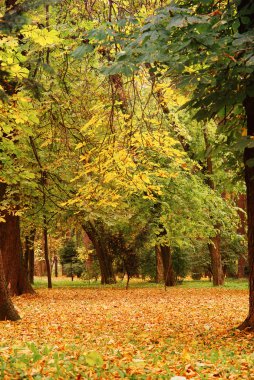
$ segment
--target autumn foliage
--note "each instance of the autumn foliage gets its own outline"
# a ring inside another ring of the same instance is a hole
[[[240,332],[234,328],[247,314],[247,291],[222,289],[185,289],[177,287],[168,289],[165,293],[163,288],[149,288],[124,290],[111,288],[38,290],[37,295],[25,295],[15,299],[15,304],[19,309],[22,319],[18,322],[1,322],[0,327],[1,340],[0,347],[0,378],[5,380],[26,379],[118,379],[122,378],[137,379],[170,379],[180,375],[187,379],[250,379],[254,376],[253,361],[253,336],[247,332]]]

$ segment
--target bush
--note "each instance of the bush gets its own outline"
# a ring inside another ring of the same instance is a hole
[[[68,239],[65,243],[64,247],[60,250],[60,261],[63,266],[63,269],[65,273],[68,277],[73,277],[75,274],[77,277],[81,277],[81,275],[84,270],[84,266],[83,262],[79,259],[78,254],[75,243],[72,239]]]
[[[173,250],[172,261],[173,259],[173,268],[176,275],[177,279],[186,277],[187,275],[190,270],[190,262],[189,253],[185,250],[181,250],[180,248],[176,247]]]

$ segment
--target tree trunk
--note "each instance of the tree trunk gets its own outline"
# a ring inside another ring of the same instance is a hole
[[[103,244],[99,239],[95,238],[94,241],[91,239],[93,241],[96,252],[99,262],[101,274],[101,284],[111,284],[116,283],[115,275],[114,274],[112,264],[112,260],[109,253],[108,253],[106,245]]]
[[[211,267],[213,278],[213,285],[215,286],[219,286],[224,284],[224,275],[221,258],[220,249],[220,236],[219,234],[212,238],[211,239],[211,243],[208,244],[211,260]]]
[[[25,252],[24,256],[25,260],[25,268],[28,274],[28,278],[31,284],[34,284],[34,243],[36,231],[36,229],[31,229],[33,230],[29,231],[29,235],[25,237]]]
[[[249,328],[254,330],[254,168],[253,164],[254,156],[254,148],[250,148],[246,147],[244,153],[245,175],[245,179],[247,194],[247,206],[248,244],[248,252],[249,274],[249,313],[247,319],[238,327],[241,329]],[[246,97],[244,104],[245,108],[247,117],[247,130],[248,136],[254,136],[254,97]]]
[[[0,250],[2,254],[2,261],[5,274],[5,278],[10,295],[20,295],[26,293],[35,293],[31,286],[28,280],[24,265],[22,254],[21,242],[20,235],[20,225],[18,216],[10,215],[6,212],[4,214],[5,222],[0,223]],[[4,198],[5,191],[6,189],[6,185],[0,182],[0,201]]]
[[[247,272],[248,274],[248,270],[247,268],[248,264],[246,258],[244,256],[240,255],[238,259],[237,276],[238,279],[244,278],[248,277]]]
[[[58,258],[55,254],[54,259],[55,273],[55,277],[58,277]]]
[[[237,233],[245,237],[246,233],[245,231],[246,225],[246,220],[244,212],[245,210],[246,212],[246,195],[244,194],[240,194],[236,202],[238,208],[243,210],[243,211],[239,210],[238,213],[240,220],[240,222]],[[242,278],[246,277],[246,273],[245,269],[247,268],[248,264],[246,259],[244,255],[240,255],[238,259],[238,267],[237,278]]]
[[[161,250],[159,245],[157,245],[155,246],[156,260],[156,283],[163,283],[164,281],[164,273],[163,262],[161,254]]]
[[[97,255],[100,267],[101,275],[101,284],[111,284],[116,283],[116,281],[113,269],[112,261],[112,257],[107,246],[107,237],[103,236],[105,232],[104,232],[100,222],[100,227],[97,226],[90,223],[86,223],[83,227],[89,238],[93,244]],[[99,228],[97,232],[97,227]]]
[[[222,263],[220,248],[220,235],[218,231],[215,237],[210,238],[211,242],[208,245],[208,247],[211,259],[211,267],[213,278],[213,286],[219,286],[224,284],[224,274],[223,270]],[[206,171],[207,177],[206,181],[209,187],[213,190],[215,190],[215,184],[212,178],[213,172],[213,164],[212,159],[210,155],[208,155],[206,161]],[[209,141],[208,134],[205,128],[203,132],[204,134],[204,140],[207,153],[212,148]],[[215,229],[219,230],[219,226],[215,226]]]
[[[168,286],[174,286],[176,283],[176,276],[173,269],[172,255],[170,247],[166,245],[160,245],[157,251],[163,266],[163,276],[165,287]]]
[[[0,252],[0,321],[8,320],[15,321],[19,319],[20,319],[20,317],[13,304],[10,297],[5,279],[5,277],[3,263],[1,254],[1,250]]]
[[[44,254],[46,266],[48,283],[48,288],[51,289],[52,287],[51,272],[49,256],[48,241],[48,234],[46,217],[44,215],[43,220],[43,229],[44,247]]]
[[[239,329],[243,329],[248,328],[254,330],[254,167],[253,163],[254,157],[254,147],[246,147],[244,153],[245,177],[247,200],[247,222],[248,230],[247,234],[248,244],[248,253],[249,275],[249,312],[246,319],[239,327]],[[240,0],[238,7],[238,11],[240,24],[239,29],[239,33],[244,33],[254,29],[254,16],[253,1],[247,0]],[[254,97],[247,95],[243,102],[243,107],[244,105],[247,121],[247,136],[250,138],[254,136]],[[249,90],[253,91],[254,79],[254,73],[252,72],[249,79],[246,90],[246,94]],[[247,15],[248,22],[243,24],[241,16],[245,15]]]

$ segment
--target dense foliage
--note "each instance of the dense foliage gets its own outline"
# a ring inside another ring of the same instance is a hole
[[[177,2],[168,6],[164,1],[146,2],[133,1],[115,2],[93,1],[77,2],[42,1],[22,2],[10,8],[2,6],[3,15],[1,61],[1,181],[8,186],[1,204],[2,220],[6,211],[21,216],[24,236],[30,227],[43,228],[50,234],[72,227],[100,226],[105,233],[103,245],[108,247],[108,254],[116,272],[119,266],[131,268],[128,259],[132,258],[132,275],[141,274],[156,278],[154,245],[171,246],[177,276],[183,277],[188,273],[198,271],[194,251],[202,264],[202,273],[209,269],[207,245],[219,236],[227,243],[222,256],[223,262],[235,262],[242,250],[230,253],[235,241],[239,241],[239,221],[235,201],[240,192],[244,192],[241,153],[246,144],[252,147],[252,138],[245,136],[243,102],[245,96],[252,96],[253,48],[252,30],[242,27],[252,22],[244,8],[239,19],[237,4],[222,2]]]

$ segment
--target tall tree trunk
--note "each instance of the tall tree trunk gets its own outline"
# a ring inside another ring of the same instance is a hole
[[[173,269],[172,253],[170,247],[166,245],[159,245],[157,249],[157,253],[160,258],[161,261],[163,266],[163,276],[165,287],[168,286],[174,286],[176,283],[176,276]]]
[[[10,297],[5,279],[5,275],[4,270],[1,252],[0,250],[0,321],[8,320],[15,321],[19,319],[20,319],[20,317],[13,304]]]
[[[237,274],[237,278],[239,279],[248,277],[247,275],[248,271],[247,268],[248,264],[246,258],[242,255],[241,254],[238,258]]]
[[[246,195],[244,194],[240,194],[236,202],[237,206],[239,209],[238,213],[240,221],[240,222],[237,233],[245,237],[246,235],[245,229],[246,225],[246,220],[244,211],[246,211]],[[245,255],[240,255],[238,259],[238,267],[237,278],[242,278],[246,277],[246,274],[245,269],[248,265],[247,260],[244,256]]]
[[[53,261],[54,265],[55,271],[54,270],[55,276],[56,277],[58,277],[58,258],[55,254],[54,259],[54,263]]]
[[[28,278],[31,284],[34,284],[34,243],[35,239],[36,229],[32,229],[29,233],[30,234],[25,237],[25,251],[24,255],[25,263],[25,268],[28,274]]]
[[[213,277],[213,285],[216,286],[223,285],[224,283],[224,275],[221,258],[220,249],[220,236],[218,233],[215,237],[211,238],[211,243],[208,244],[211,260],[211,269]]]
[[[100,223],[96,226],[91,223],[86,223],[83,227],[84,231],[86,232],[94,247],[97,255],[100,267],[101,275],[101,284],[109,284],[116,283],[116,281],[113,269],[112,260],[112,256],[109,251],[107,241],[107,237],[103,236],[105,232]],[[97,230],[98,227],[98,232]]]
[[[48,239],[48,234],[47,223],[45,215],[43,217],[43,230],[44,248],[44,254],[46,266],[48,283],[48,288],[51,289],[52,287],[51,272],[49,256]]]
[[[27,273],[25,269],[23,260],[22,256],[22,252],[20,236],[20,232],[19,217],[11,215],[5,215],[6,223],[0,223],[0,247],[2,254],[3,265],[5,273],[5,277],[9,291],[11,295],[20,295],[26,293],[34,293],[34,292],[28,280]]]
[[[219,230],[220,230],[219,226],[214,226],[217,231],[218,231],[215,237],[210,238],[211,242],[208,245],[208,247],[211,259],[211,267],[213,278],[213,286],[219,286],[224,284],[224,274],[223,270],[221,254],[220,249],[220,235]],[[213,172],[213,163],[211,157],[209,153],[206,160],[206,170],[207,178],[206,180],[209,187],[213,190],[215,190],[215,184],[212,178]],[[211,150],[211,146],[209,142],[208,134],[206,128],[204,130],[204,139],[206,150],[207,152]]]
[[[254,330],[254,168],[253,164],[254,156],[254,147],[246,147],[244,153],[245,177],[247,200],[247,222],[248,230],[247,234],[248,244],[248,253],[249,275],[249,312],[246,320],[238,327],[241,329],[249,328]],[[239,28],[239,33],[244,33],[254,29],[254,16],[253,1],[247,0],[240,0],[238,8],[240,25]],[[254,136],[254,97],[247,95],[243,102],[247,119],[247,134],[250,138]],[[254,74],[253,71],[249,78],[249,82],[246,89],[248,91],[249,89],[253,91],[254,81]],[[241,16],[244,16],[247,15],[248,22],[243,24]]]
[[[245,175],[245,180],[247,192],[247,206],[248,244],[248,252],[249,274],[249,312],[248,316],[244,322],[239,326],[240,329],[249,328],[254,329],[254,167],[251,161],[254,161],[254,148],[250,148],[246,147],[244,153]],[[248,136],[254,136],[254,97],[246,97],[244,104],[245,108],[247,117],[247,130]]]
[[[164,282],[164,273],[163,262],[161,254],[161,250],[159,245],[157,245],[155,246],[156,262],[156,283],[160,283]]]
[[[100,267],[101,275],[101,284],[111,284],[116,283],[115,275],[114,275],[111,256],[108,251],[105,242],[102,242],[100,238],[96,237],[95,238],[91,239],[94,245],[98,259]]]
[[[2,261],[5,274],[5,278],[10,295],[20,295],[24,293],[34,293],[34,291],[29,283],[25,269],[22,255],[22,251],[20,235],[20,225],[18,216],[10,215],[5,211],[3,216],[5,217],[5,222],[0,222],[0,249],[2,257]],[[6,184],[0,182],[0,201],[4,199],[6,188]]]

